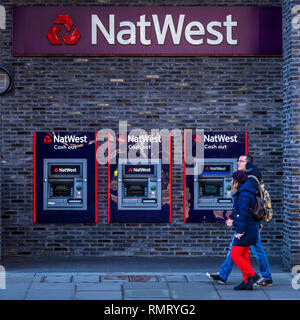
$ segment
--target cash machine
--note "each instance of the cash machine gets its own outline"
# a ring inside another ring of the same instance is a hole
[[[233,205],[233,196],[231,188],[232,175],[237,169],[237,160],[240,155],[247,154],[247,132],[213,132],[205,131],[198,135],[194,129],[189,137],[190,142],[185,140],[185,147],[189,142],[191,147],[188,155],[186,146],[184,150],[184,159],[189,159],[189,163],[185,160],[184,165],[185,178],[184,183],[184,221],[187,223],[208,223],[223,222],[228,218],[232,211]],[[196,149],[200,145],[203,151],[198,158],[193,155],[197,154]]]
[[[43,200],[43,210],[54,210],[59,208],[61,210],[87,210],[87,159],[44,159]]]
[[[109,160],[112,153],[115,158],[114,164],[111,160],[108,166],[108,223],[167,223],[171,222],[171,159],[168,148],[163,159],[162,152],[162,139],[156,135],[157,140],[152,133],[143,131],[136,133],[119,134],[115,137],[108,139]],[[110,142],[113,146],[112,139],[115,139],[116,151],[111,150]],[[130,152],[139,155],[136,157],[130,157]],[[171,143],[171,140],[168,134],[166,142]],[[152,156],[155,150],[158,150],[156,156]]]
[[[231,179],[233,172],[237,170],[237,166],[236,159],[229,159],[221,158],[217,159],[211,158],[205,160],[202,172],[200,169],[199,163],[196,159],[194,170],[195,170],[194,177],[194,206],[195,210],[220,209],[232,209],[233,202],[231,188]]]
[[[150,159],[152,160],[142,159],[141,161],[124,159],[120,159],[118,165],[118,210],[141,210],[139,209],[148,210],[161,210],[161,159]]]
[[[92,132],[34,132],[34,186],[33,190],[34,194],[34,214],[33,219],[34,223],[95,223],[97,220],[97,190],[96,133]]]

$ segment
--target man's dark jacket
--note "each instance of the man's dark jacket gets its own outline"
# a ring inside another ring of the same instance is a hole
[[[246,167],[246,171],[245,171],[248,176],[250,175],[254,175],[260,181],[262,177],[262,176],[258,168],[251,162],[247,162]],[[251,177],[249,179],[251,183],[256,190],[258,190],[258,185],[255,179]]]

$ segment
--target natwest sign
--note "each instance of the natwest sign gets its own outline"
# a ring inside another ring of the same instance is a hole
[[[158,14],[152,14],[149,21],[146,20],[146,15],[140,15],[138,21],[120,21],[118,25],[115,24],[116,19],[114,14],[109,14],[109,22],[106,27],[96,14],[91,16],[92,44],[97,46],[98,42],[98,33],[104,37],[104,41],[109,44],[113,45],[117,43],[124,45],[133,45],[139,44],[147,46],[154,44],[165,45],[167,38],[169,32],[172,45],[179,45],[184,42],[194,45],[201,45],[205,43],[212,45],[218,45],[224,41],[229,45],[238,45],[238,39],[232,39],[233,27],[237,27],[237,22],[232,20],[232,15],[227,15],[225,21],[211,21],[205,26],[199,21],[191,21],[185,24],[186,14],[179,14],[177,25],[174,21],[175,19],[172,14],[166,14],[160,22]],[[150,33],[154,33],[154,37],[150,38]],[[221,32],[224,27],[226,32]],[[225,33],[225,40],[223,35]]]
[[[59,143],[87,143],[87,137],[85,134],[84,136],[68,135],[60,136],[62,135],[54,135],[54,142]]]
[[[281,18],[281,8],[250,7],[106,7],[14,7],[13,24],[13,55],[17,56],[52,55],[96,56],[117,55],[121,56],[140,55],[151,55],[155,56],[166,55],[177,55],[181,56],[198,55],[281,55],[282,51]]]

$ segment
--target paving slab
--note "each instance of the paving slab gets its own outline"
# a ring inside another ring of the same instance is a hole
[[[266,288],[263,289],[266,295],[272,300],[300,300],[300,289],[296,290],[289,286],[281,285],[283,286],[279,286],[276,288],[275,286]]]
[[[187,275],[186,277],[188,282],[203,282],[212,281],[212,280],[208,278],[205,274],[194,274],[192,275]]]
[[[129,276],[130,282],[156,282],[158,281],[158,277],[156,276],[143,275],[140,275],[136,276]]]
[[[74,298],[76,300],[122,300],[122,292],[120,291],[78,291],[80,292],[76,292]]]
[[[6,279],[16,279],[21,278],[25,279],[26,278],[30,279],[34,277],[35,275],[35,273],[33,272],[18,272],[20,273],[14,272],[6,272]]]
[[[167,289],[167,283],[165,282],[132,282],[130,283],[124,283],[123,286],[124,289]]]
[[[50,290],[61,292],[67,291],[66,292],[70,291],[75,290],[75,284],[71,283],[32,283],[29,289],[29,292],[33,292],[48,291],[46,290],[52,291]]]
[[[169,286],[173,299],[196,299],[194,300],[201,299],[219,299],[217,292],[212,284],[202,283],[183,283],[185,284],[177,283],[169,283]]]
[[[66,283],[71,282],[73,275],[72,273],[36,273],[34,276],[33,280],[34,284],[36,282],[40,282],[59,283]]]
[[[161,276],[161,281],[172,282],[187,282],[187,277],[183,275],[163,275],[165,276]]]
[[[26,299],[31,300],[52,300],[61,299],[66,300],[71,299],[74,295],[75,289],[75,285],[70,283],[33,283],[30,287],[27,294]]]
[[[30,285],[30,283],[21,283],[17,284],[14,284],[8,285],[7,284],[6,289],[1,289],[0,292],[0,300],[20,300],[24,299]]]
[[[75,273],[69,272],[44,272],[42,273],[38,273],[45,276],[61,277],[59,276],[70,276],[74,274]],[[37,272],[36,275],[38,274]]]
[[[285,284],[276,284],[276,283],[271,286],[265,287],[260,287],[260,289],[263,289],[269,292],[276,292],[280,291],[289,292],[293,292],[295,291],[299,293],[300,296],[300,289],[297,290],[293,289],[292,285],[291,283]]]
[[[114,283],[123,282],[121,283],[125,282],[129,282],[129,277],[126,275],[103,275],[105,276],[101,276],[101,282],[106,283]]]
[[[46,275],[47,274],[36,273],[33,278],[32,282],[35,283],[39,283],[43,281]]]
[[[273,281],[273,285],[271,286],[282,285],[291,285],[291,282],[293,278],[290,273],[273,273],[272,276]]]
[[[300,292],[295,290],[296,291],[285,292],[287,291],[276,291],[270,292],[268,291],[264,293],[270,298],[268,299],[275,300],[300,300]]]
[[[169,290],[165,289],[124,289],[124,299],[131,298],[154,298],[152,299],[161,298],[166,298],[164,299],[170,298]]]
[[[243,291],[237,291],[232,289],[228,290],[217,290],[222,300],[269,300],[269,297],[263,292],[265,291],[259,290],[259,291],[255,289],[251,290]]]
[[[152,297],[148,298],[135,298],[137,297],[133,298],[128,298],[128,297],[125,299],[123,300],[151,300],[154,304],[155,300],[171,300],[171,298],[162,297],[160,298],[161,297],[150,298]]]
[[[72,282],[75,283],[99,283],[101,279],[101,276],[99,275],[74,275],[72,279]]]
[[[37,295],[30,294],[24,299],[27,300],[52,300],[73,300],[73,295],[67,295],[51,294],[45,295],[47,294]]]
[[[76,291],[121,291],[122,287],[121,288],[121,284],[111,283],[105,283],[107,284],[101,283],[88,283],[90,284],[85,283],[81,283],[76,285]]]
[[[6,287],[8,288],[13,285],[19,285],[17,284],[24,285],[29,284],[31,283],[33,278],[29,278],[20,277],[16,278],[6,278]]]
[[[48,283],[70,283],[72,280],[72,275],[68,274],[66,275],[47,275],[43,278],[43,282]]]
[[[4,294],[3,295],[0,291],[0,300],[24,300],[24,299],[26,295],[26,291],[17,291],[19,292],[12,291],[8,291]]]

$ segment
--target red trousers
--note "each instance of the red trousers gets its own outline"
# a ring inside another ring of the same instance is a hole
[[[255,272],[252,267],[250,261],[250,251],[249,253],[250,246],[233,246],[230,255],[232,259],[237,266],[242,272],[245,284],[246,283],[248,282],[248,277],[251,277],[255,275]]]

